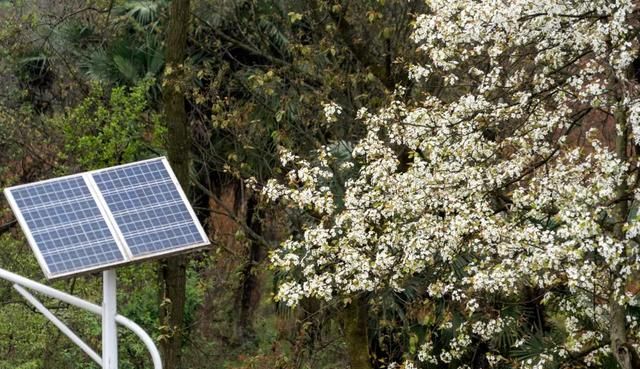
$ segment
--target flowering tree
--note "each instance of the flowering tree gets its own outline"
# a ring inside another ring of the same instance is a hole
[[[638,353],[640,338],[634,285],[640,268],[640,222],[636,214],[636,198],[640,198],[636,143],[640,141],[640,104],[633,67],[638,47],[637,5],[631,0],[517,0],[509,1],[429,0],[429,12],[419,17],[413,37],[428,61],[408,68],[418,88],[411,91],[398,90],[398,98],[382,111],[359,113],[368,130],[365,137],[353,145],[342,142],[322,148],[314,160],[305,160],[291,153],[283,153],[283,164],[290,168],[289,183],[269,182],[262,193],[312,215],[304,233],[283,243],[272,256],[273,265],[287,272],[277,297],[292,305],[307,297],[348,303],[364,296],[373,304],[381,291],[401,292],[419,275],[426,305],[443,300],[464,319],[453,319],[453,314],[441,314],[428,323],[416,355],[405,362],[405,366],[457,365],[471,367],[468,354],[483,344],[483,365],[537,367],[616,363],[624,369],[640,368]],[[546,321],[538,332],[545,345],[534,355],[515,355],[523,345],[531,344],[532,332],[500,347],[493,340],[509,327],[521,326],[526,319],[504,313],[509,301],[522,301],[526,289],[537,291],[535,300]],[[452,333],[446,343],[441,340],[443,329]],[[340,109],[328,104],[330,114],[340,114]]]

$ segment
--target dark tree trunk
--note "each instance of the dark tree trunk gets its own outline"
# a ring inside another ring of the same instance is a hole
[[[166,78],[163,90],[164,111],[168,129],[167,144],[168,159],[175,173],[178,180],[185,191],[189,193],[190,137],[189,125],[185,105],[185,97],[178,87],[184,79],[182,66],[185,58],[190,12],[190,0],[173,0],[171,3],[165,41],[165,57],[167,69]],[[160,342],[160,347],[164,363],[164,369],[175,369],[180,367],[184,311],[186,297],[185,293],[186,283],[186,257],[174,257],[161,262],[159,275],[160,279],[160,318],[163,329],[163,337]]]
[[[238,329],[240,337],[247,337],[253,335],[253,326],[256,308],[259,304],[261,286],[257,268],[265,256],[265,249],[259,240],[255,240],[250,237],[246,259],[241,274],[241,284],[239,294],[239,312]],[[246,219],[247,224],[256,234],[262,234],[262,226],[256,197],[252,194],[247,201]]]
[[[160,349],[163,361],[163,367],[169,369],[176,369],[180,367],[181,355],[181,346],[183,335],[183,325],[184,309],[186,297],[185,291],[186,275],[186,258],[183,256],[179,256],[160,261],[160,282],[160,312],[161,330]]]
[[[372,369],[369,352],[368,325],[368,303],[366,299],[362,297],[354,297],[351,303],[345,307],[342,313],[344,322],[344,331],[345,341],[350,362],[351,369]]]
[[[625,307],[619,304],[616,297],[621,291],[613,291],[610,296],[609,307],[609,329],[610,345],[612,353],[619,365],[623,369],[640,369],[640,357],[628,338]],[[623,107],[623,96],[619,94],[618,99],[619,109],[615,112],[614,117],[616,125],[616,138],[615,145],[617,157],[623,162],[629,162],[628,152],[630,127],[627,125],[628,117],[626,111]],[[614,214],[615,219],[614,236],[619,240],[623,241],[625,238],[625,232],[623,226],[628,218],[629,210],[629,203],[626,201],[620,201],[615,205]],[[624,198],[629,191],[629,187],[625,179],[620,184],[616,190],[616,198]],[[617,81],[613,81],[611,85],[616,87]],[[612,290],[616,287],[610,286]]]

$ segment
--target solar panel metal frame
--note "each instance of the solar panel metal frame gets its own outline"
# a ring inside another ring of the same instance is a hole
[[[97,272],[146,260],[151,260],[196,250],[211,244],[208,237],[190,204],[184,192],[170,166],[166,157],[159,157],[126,164],[75,174],[5,188],[3,192],[21,228],[46,278],[50,280],[60,279],[66,277]],[[32,234],[32,231],[14,197],[12,191],[38,184],[69,179],[75,177],[81,177],[88,188],[119,249],[125,260],[56,274],[51,273],[48,265]],[[128,245],[98,187],[93,178],[93,174],[105,171],[153,161],[161,161],[187,210],[203,242],[154,253],[146,254],[135,257],[131,252]]]

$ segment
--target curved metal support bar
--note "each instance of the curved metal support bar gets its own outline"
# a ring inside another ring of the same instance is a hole
[[[102,316],[102,307],[61,291],[31,280],[0,268],[0,279],[4,279],[18,285],[38,292],[49,297],[60,300],[90,312],[98,316]],[[138,324],[123,316],[117,314],[116,322],[122,325],[130,330],[139,337],[147,347],[150,353],[154,367],[154,369],[162,369],[162,364],[159,351],[151,338]]]
[[[160,354],[154,342],[150,336],[137,324],[129,319],[121,315],[116,315],[116,322],[122,325],[130,330],[139,337],[142,342],[146,345],[149,352],[155,369],[162,369],[162,363]]]
[[[77,335],[49,310],[37,299],[29,292],[18,284],[14,284],[13,286],[17,291],[20,294],[43,315],[48,319],[64,334],[78,346],[100,366],[102,367],[102,360],[100,356]]]

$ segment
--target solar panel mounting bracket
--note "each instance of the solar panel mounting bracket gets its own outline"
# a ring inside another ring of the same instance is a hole
[[[96,353],[50,311],[35,297],[27,290],[33,290],[45,296],[59,300],[104,318],[104,311],[103,307],[56,289],[0,268],[0,278],[13,283],[13,288],[55,325],[99,365],[106,369],[103,363],[104,355],[101,357]],[[152,338],[138,325],[134,322],[121,315],[116,315],[108,318],[130,330],[137,335],[146,347],[150,354],[154,369],[162,369],[162,363],[159,351]]]
[[[161,369],[160,358],[154,343],[139,326],[116,313],[116,273],[114,267],[132,262],[161,257],[206,246],[209,240],[166,158],[161,157],[8,188],[3,191],[46,277],[54,279],[91,272],[103,271],[103,303],[101,307],[1,269],[0,277],[16,283],[16,290],[57,326],[82,349],[105,369],[117,369],[117,322],[125,325],[139,335],[149,349],[156,369]],[[102,359],[28,292],[23,287],[30,288],[102,316]]]

